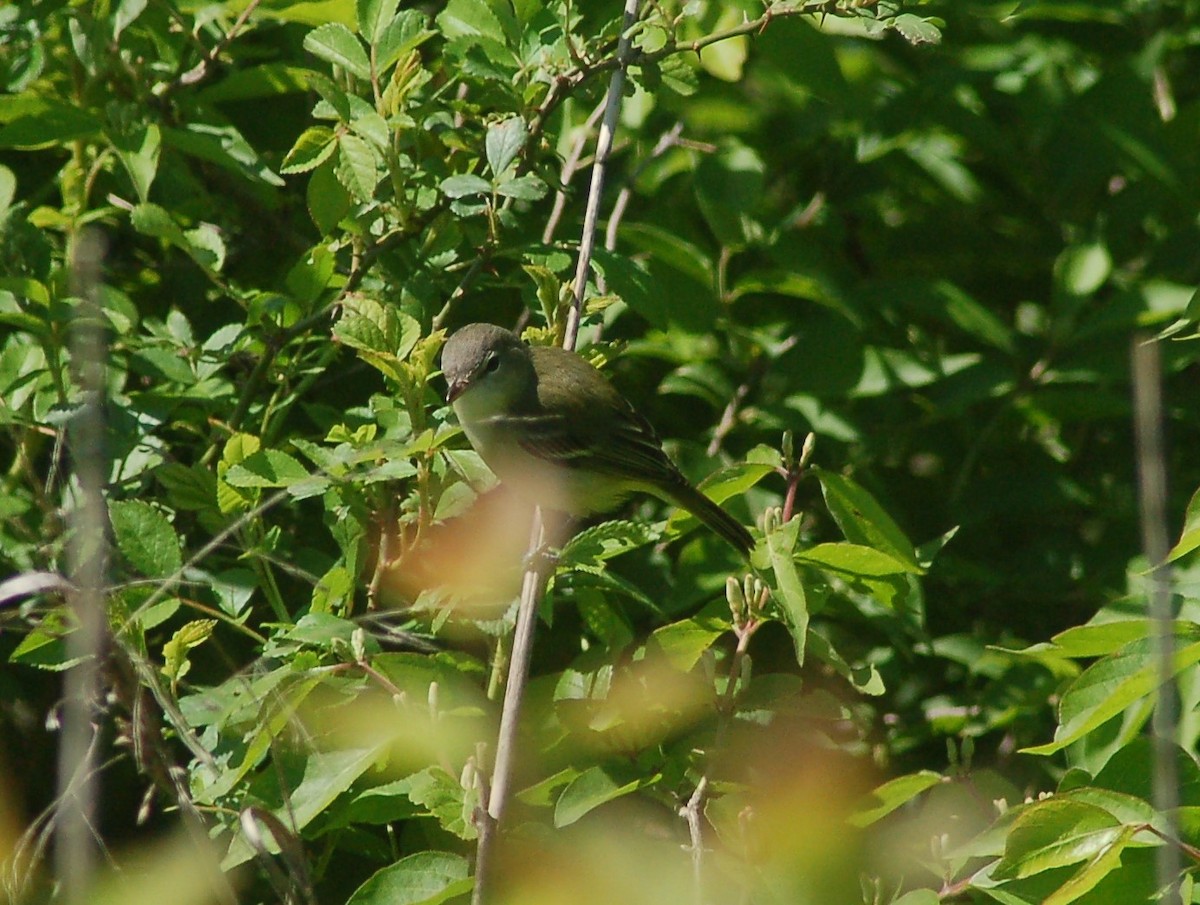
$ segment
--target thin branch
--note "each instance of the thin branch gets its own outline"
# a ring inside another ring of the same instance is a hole
[[[55,853],[55,871],[63,887],[63,897],[69,905],[88,901],[97,856],[94,841],[98,796],[95,780],[95,748],[100,672],[105,642],[104,576],[107,566],[107,519],[103,492],[107,478],[106,424],[104,416],[106,349],[96,297],[104,245],[99,233],[86,229],[75,234],[71,262],[73,288],[80,301],[72,332],[72,357],[77,365],[82,403],[70,432],[71,456],[79,493],[71,517],[72,526],[70,546],[74,591],[68,595],[77,627],[66,639],[68,662],[75,663],[65,674],[57,779],[60,802]]]
[[[626,0],[621,35],[616,55],[615,67],[608,90],[604,114],[599,133],[590,189],[586,207],[579,254],[572,291],[572,304],[569,311],[563,346],[568,349],[574,349],[580,324],[585,290],[595,244],[599,209],[608,160],[611,151],[621,105],[626,70],[632,50],[632,28],[638,19],[639,0]]]
[[[590,137],[591,131],[604,111],[604,104],[596,106],[583,125],[579,128],[577,137],[563,164],[560,175],[560,182],[562,186],[556,193],[552,210],[543,230],[542,243],[550,244],[566,207],[567,193],[566,189],[578,168],[584,149]]]
[[[517,730],[529,673],[538,611],[551,571],[551,565],[544,555],[547,538],[558,534],[556,530],[548,532],[544,514],[538,509],[534,514],[529,551],[529,564],[525,572],[518,611],[495,758],[486,811],[477,815],[479,834],[472,905],[483,905],[492,899],[492,870],[495,859],[495,849],[509,800],[516,749]],[[621,40],[618,46],[615,71],[610,81],[604,115],[598,139],[574,285],[574,294],[563,344],[565,349],[573,349],[576,341],[584,292],[595,242],[600,197],[603,190],[604,172],[617,122],[625,76],[625,63],[630,52],[632,39],[630,31],[638,17],[640,0],[626,0]]]
[[[1165,822],[1165,833],[1179,839],[1178,813],[1179,797],[1175,739],[1178,704],[1174,678],[1174,621],[1171,603],[1170,568],[1166,563],[1169,547],[1166,510],[1167,482],[1163,428],[1164,413],[1162,396],[1160,347],[1156,341],[1140,336],[1133,339],[1132,366],[1141,530],[1144,550],[1149,566],[1149,612],[1154,624],[1158,693],[1153,716],[1154,754],[1153,794],[1155,808]],[[1178,848],[1172,844],[1158,847],[1156,859],[1158,887],[1168,891],[1162,900],[1168,904],[1180,902],[1180,874],[1182,866]]]

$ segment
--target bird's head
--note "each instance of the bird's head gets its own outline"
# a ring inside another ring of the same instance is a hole
[[[498,326],[476,323],[461,328],[450,337],[442,350],[441,363],[443,373],[448,383],[447,400],[452,403],[466,404],[468,400],[462,398],[468,394],[471,408],[499,411],[507,410],[536,385],[536,378],[528,346],[514,333]]]

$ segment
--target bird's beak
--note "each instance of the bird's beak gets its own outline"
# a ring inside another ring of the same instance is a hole
[[[461,380],[448,383],[447,400],[448,403],[452,403],[464,392],[468,385],[467,381]]]

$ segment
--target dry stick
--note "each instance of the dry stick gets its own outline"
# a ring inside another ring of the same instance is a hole
[[[487,800],[487,813],[479,815],[479,837],[472,904],[488,903],[496,839],[509,801],[518,722],[529,671],[537,614],[551,570],[542,552],[547,534],[541,510],[535,512],[530,541],[530,564],[525,573],[519,606],[491,783]],[[626,0],[621,38],[617,51],[617,65],[611,79],[593,167],[573,291],[572,307],[569,312],[563,347],[573,350],[577,336],[583,297],[595,242],[595,233],[607,159],[612,147],[625,77],[625,67],[632,45],[630,30],[637,20],[640,0]]]
[[[57,775],[60,805],[55,852],[55,872],[62,885],[64,900],[71,905],[87,901],[96,859],[94,842],[97,795],[94,740],[105,625],[103,587],[108,553],[104,496],[106,457],[104,406],[106,353],[96,294],[104,248],[100,234],[86,228],[74,236],[71,267],[74,293],[80,300],[72,330],[72,352],[83,400],[69,432],[69,442],[79,495],[71,515],[70,555],[75,590],[68,596],[78,628],[66,638],[68,661],[75,664],[65,675]]]
[[[542,239],[543,244],[550,244],[566,207],[567,197],[567,189],[577,169],[592,129],[604,111],[605,105],[598,105],[589,116],[584,125],[580,127],[578,136],[563,163],[560,174],[560,182],[563,186],[556,194],[552,210],[543,230]]]
[[[610,80],[603,119],[599,133],[590,189],[586,208],[578,262],[574,280],[572,306],[569,312],[563,347],[574,350],[580,322],[583,299],[595,244],[599,208],[608,159],[611,151],[620,108],[627,64],[630,57],[633,37],[630,32],[638,17],[639,0],[626,0],[622,28],[622,35],[617,48],[616,67]]]
[[[1149,611],[1154,627],[1158,685],[1158,695],[1153,715],[1154,755],[1153,795],[1155,808],[1166,825],[1166,833],[1173,840],[1179,840],[1178,812],[1179,798],[1175,743],[1177,704],[1173,665],[1174,644],[1170,584],[1170,570],[1166,563],[1169,547],[1166,511],[1167,483],[1164,446],[1160,348],[1157,341],[1139,335],[1133,340],[1132,366],[1141,528],[1144,552],[1150,566]],[[1156,862],[1159,888],[1169,890],[1163,901],[1169,905],[1180,902],[1179,876],[1182,868],[1179,850],[1175,843],[1158,847]]]

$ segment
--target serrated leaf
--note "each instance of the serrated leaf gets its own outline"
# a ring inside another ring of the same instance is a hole
[[[477,831],[464,814],[464,803],[467,793],[457,779],[439,766],[430,766],[394,783],[394,788],[402,792],[414,803],[423,807],[429,815],[435,817],[442,828],[465,840],[477,838]]]
[[[915,45],[926,44],[940,44],[942,35],[940,30],[933,20],[912,14],[905,13],[897,16],[887,24],[897,31],[910,43]]]
[[[612,520],[584,530],[573,537],[561,550],[559,558],[562,565],[566,567],[597,564],[652,542],[656,539],[656,535],[645,525],[625,520]]]
[[[495,190],[498,195],[519,200],[533,201],[544,197],[548,191],[546,183],[535,174],[527,173],[520,176],[504,180],[495,185]]]
[[[528,130],[524,119],[518,115],[490,125],[487,130],[485,142],[486,158],[494,178],[498,179],[504,175],[523,147],[528,137]]]
[[[427,20],[426,15],[418,9],[405,9],[393,18],[379,38],[376,47],[376,64],[380,73],[384,72],[399,59],[436,35],[435,31],[426,28]]]
[[[299,136],[287,155],[279,171],[284,174],[293,174],[311,171],[330,158],[337,147],[333,131],[327,127],[315,126],[307,129]]]
[[[369,143],[357,135],[348,132],[340,134],[337,140],[339,152],[337,161],[336,172],[338,179],[354,199],[360,202],[365,202],[371,199],[381,176],[377,154]]]
[[[399,0],[356,0],[356,20],[359,34],[371,45],[375,45],[395,15]]]
[[[224,481],[234,488],[283,488],[308,478],[309,474],[302,464],[290,455],[279,450],[269,449],[256,452],[240,462],[229,467],[224,476]]]
[[[387,123],[378,113],[371,112],[356,117],[351,121],[350,126],[353,131],[371,143],[376,149],[383,151],[388,147],[391,133]]]
[[[459,174],[445,178],[438,187],[449,198],[459,198],[477,195],[490,195],[492,188],[491,183],[479,176],[472,174]]]
[[[366,52],[358,38],[346,26],[339,23],[327,23],[316,28],[304,37],[303,48],[321,59],[340,67],[357,77],[364,79],[370,79],[370,62]]]
[[[118,549],[134,568],[148,577],[167,577],[179,571],[182,566],[182,555],[179,540],[172,525],[163,513],[146,502],[140,500],[114,501],[109,507],[109,513]]]
[[[184,677],[190,669],[189,652],[209,639],[217,624],[215,619],[192,620],[177,630],[163,648],[163,661],[162,672],[174,688],[180,679]]]

